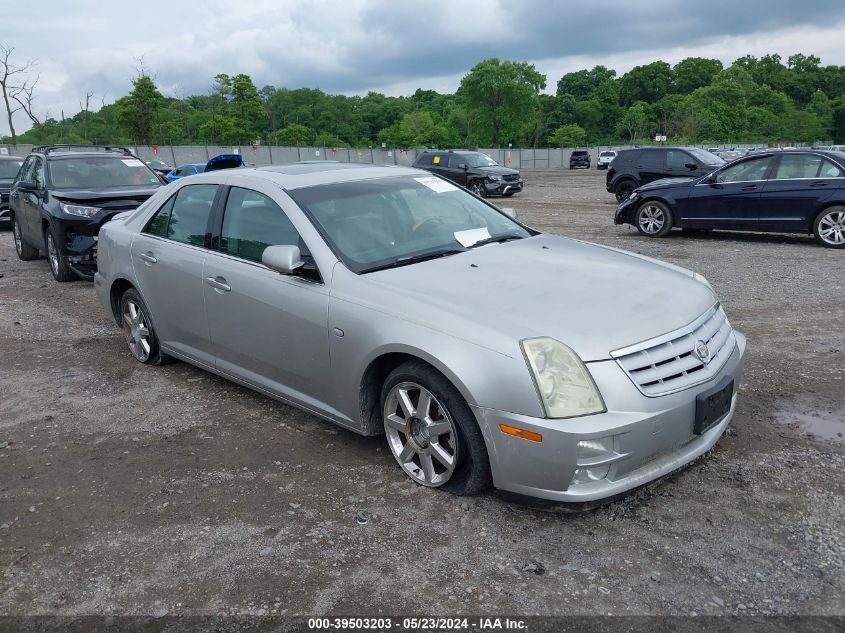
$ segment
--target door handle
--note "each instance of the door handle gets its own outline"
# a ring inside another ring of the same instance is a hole
[[[149,252],[139,254],[139,258],[146,262],[149,265],[157,263],[157,260],[151,251],[147,251]]]
[[[225,278],[219,276],[217,277],[207,277],[206,282],[212,287],[218,290],[225,292],[231,291],[231,287],[227,283]]]
[[[758,189],[758,186],[756,185],[750,185],[742,187],[742,191],[753,191]]]
[[[813,188],[824,187],[828,186],[828,182],[814,182],[809,186]]]

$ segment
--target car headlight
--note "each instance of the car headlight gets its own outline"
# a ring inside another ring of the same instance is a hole
[[[72,215],[89,218],[97,214],[102,208],[70,204],[62,202],[60,205],[61,209],[66,213]]]
[[[521,340],[521,346],[531,371],[547,416],[551,418],[566,418],[604,412],[606,408],[602,398],[587,368],[576,354],[570,348],[556,340],[548,337]]]
[[[491,174],[487,177],[492,181],[498,181],[502,180],[502,176],[501,175]]]
[[[712,291],[714,290],[712,286],[706,278],[702,275],[693,271],[693,278],[697,281],[705,285]]]

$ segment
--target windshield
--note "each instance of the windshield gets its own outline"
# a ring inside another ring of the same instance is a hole
[[[7,179],[13,179],[17,174],[23,162],[22,160],[18,161],[10,160],[0,161],[0,178]]]
[[[498,163],[485,154],[477,153],[471,153],[462,155],[465,159],[466,164],[471,167],[479,167],[498,166]]]
[[[50,180],[54,189],[100,189],[120,187],[142,187],[159,186],[161,183],[158,178],[141,160],[134,158],[122,158],[99,156],[87,156],[50,161]]]
[[[687,151],[700,161],[702,164],[709,165],[720,165],[726,163],[723,159],[708,151],[697,148],[688,148]]]
[[[352,272],[361,273],[442,251],[449,253],[465,250],[488,238],[524,238],[533,234],[497,210],[460,188],[435,176],[404,176],[309,187],[288,192],[310,218],[341,260]]]

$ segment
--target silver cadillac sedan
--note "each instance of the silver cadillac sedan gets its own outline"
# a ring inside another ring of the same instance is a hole
[[[503,210],[436,176],[416,169],[323,163],[222,171],[186,178],[163,188],[136,210],[119,215],[101,229],[95,285],[101,303],[123,329],[130,352],[140,362],[156,366],[175,357],[365,435],[382,434],[401,469],[416,483],[461,494],[475,494],[489,487],[557,501],[590,501],[621,493],[677,469],[713,447],[731,420],[742,372],[746,338],[732,328],[709,283],[696,273],[634,254],[532,230]]]

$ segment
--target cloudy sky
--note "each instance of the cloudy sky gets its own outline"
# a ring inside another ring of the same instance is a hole
[[[661,59],[673,63],[691,55],[720,58],[725,63],[745,54],[779,53],[785,58],[795,52],[818,55],[824,64],[845,65],[845,2],[841,0],[711,0],[707,2],[679,0],[605,0],[580,4],[551,0],[481,0],[445,2],[406,0],[219,0],[144,3],[97,0],[40,0],[37,11],[21,0],[0,0],[3,15],[0,42],[15,48],[14,57],[21,62],[38,59],[38,109],[55,117],[76,113],[86,92],[93,92],[96,106],[127,94],[140,57],[165,95],[206,94],[215,73],[249,73],[257,86],[316,87],[328,92],[356,94],[374,90],[394,95],[411,94],[418,86],[452,93],[468,69],[483,58],[496,57],[531,62],[548,77],[548,89],[553,91],[558,78],[566,72],[600,64],[615,68],[620,74],[639,64]],[[28,127],[21,115],[15,123],[21,129]],[[3,116],[0,134],[9,133]]]

